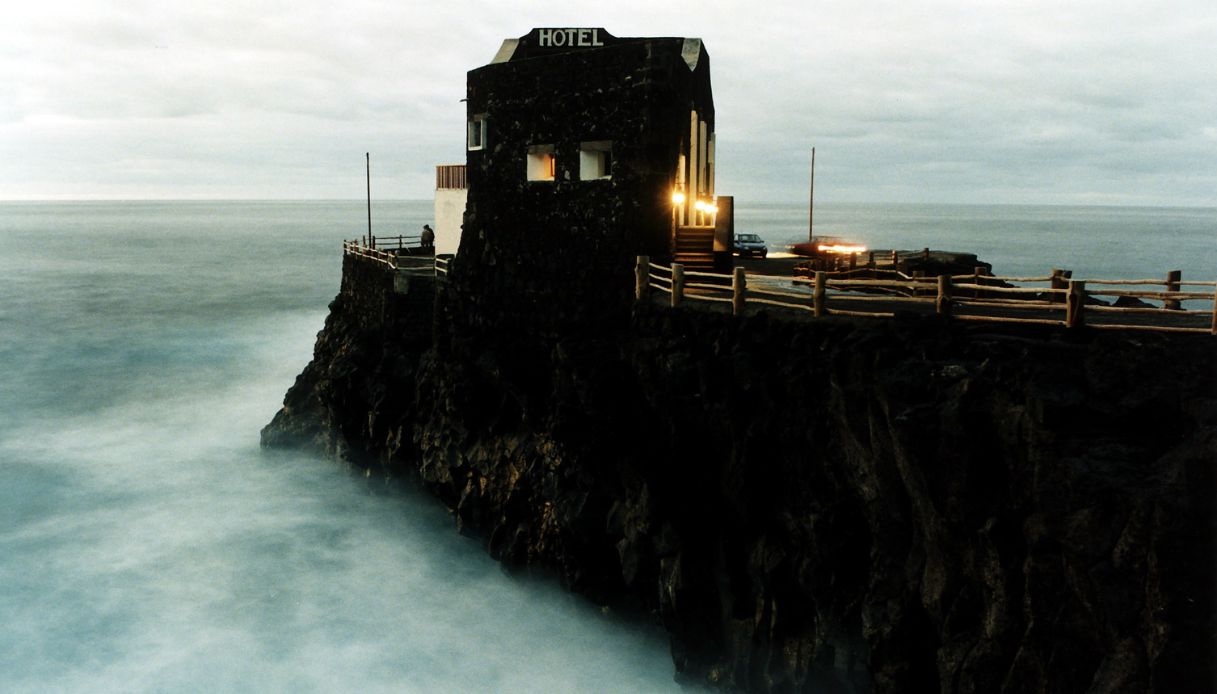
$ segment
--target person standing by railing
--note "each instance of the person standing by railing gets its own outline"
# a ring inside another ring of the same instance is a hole
[[[424,224],[420,239],[421,243],[421,247],[425,250],[433,250],[435,237],[434,232],[430,226],[426,224]]]

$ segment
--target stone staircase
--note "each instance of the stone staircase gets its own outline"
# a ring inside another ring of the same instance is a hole
[[[710,226],[702,227],[694,227],[686,226],[677,228],[676,237],[673,250],[673,262],[683,264],[687,270],[710,272],[714,269],[714,258],[713,249],[715,228]]]

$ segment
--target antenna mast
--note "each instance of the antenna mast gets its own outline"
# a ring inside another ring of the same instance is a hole
[[[810,185],[809,208],[809,242],[814,235],[814,188],[815,166],[815,146],[811,151],[811,170]]]
[[[370,192],[370,153],[365,153],[367,188],[367,207],[368,235],[369,243],[372,243],[372,228],[371,215]]]

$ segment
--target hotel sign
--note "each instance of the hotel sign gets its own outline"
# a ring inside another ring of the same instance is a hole
[[[524,60],[539,57],[576,52],[597,50],[636,40],[619,38],[612,35],[603,28],[595,27],[556,27],[552,28],[536,28],[517,39],[506,39],[492,63]]]
[[[519,40],[519,49],[517,49],[517,56],[522,52],[529,56],[534,56],[544,54],[596,49],[621,42],[610,34],[604,28],[535,28]]]
[[[536,29],[538,48],[551,48],[600,47],[604,46],[603,40],[600,35],[603,30],[598,28],[556,28],[552,29]]]

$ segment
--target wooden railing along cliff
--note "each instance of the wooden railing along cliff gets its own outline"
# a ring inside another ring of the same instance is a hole
[[[343,255],[350,255],[364,258],[381,263],[396,271],[419,275],[447,275],[449,258],[438,257],[424,250],[419,236],[372,237],[343,241]]]
[[[1058,270],[1045,277],[995,277],[976,271],[970,274],[917,277],[894,270],[860,269],[837,272],[817,271],[810,277],[749,276],[741,266],[730,275],[686,270],[681,264],[654,264],[644,255],[636,260],[636,298],[645,299],[652,287],[669,295],[671,306],[680,306],[684,300],[730,303],[734,314],[741,314],[751,305],[767,305],[806,311],[814,316],[893,317],[898,310],[934,313],[958,320],[1100,328],[1208,334],[1217,335],[1217,281],[1183,282],[1177,271],[1168,272],[1165,280],[1075,280]],[[1212,303],[1201,311],[1182,308],[1184,301]],[[1099,297],[1115,297],[1119,305],[1111,305]],[[1128,287],[1161,286],[1163,290]],[[1047,286],[1019,286],[1042,283]],[[1184,290],[1195,286],[1199,291]]]
[[[648,298],[651,288],[667,293],[673,308],[687,300],[730,304],[735,315],[743,314],[750,306],[771,306],[809,312],[813,317],[832,316],[891,318],[899,311],[931,313],[958,320],[998,323],[1029,324],[1188,333],[1217,335],[1217,281],[1183,281],[1177,271],[1169,272],[1164,280],[1146,279],[1119,280],[1103,279],[1077,280],[1058,270],[1041,277],[1002,277],[987,275],[978,268],[974,273],[931,277],[911,276],[897,270],[862,268],[832,272],[817,270],[810,277],[762,275],[749,275],[739,266],[730,274],[686,270],[682,264],[653,264],[647,256],[637,256],[635,270],[637,300]],[[417,236],[367,237],[343,242],[343,254],[367,258],[399,272],[415,275],[446,276],[450,259],[426,252]],[[1204,309],[1184,309],[1183,302],[1206,302]],[[1100,297],[1117,299],[1114,306]]]

